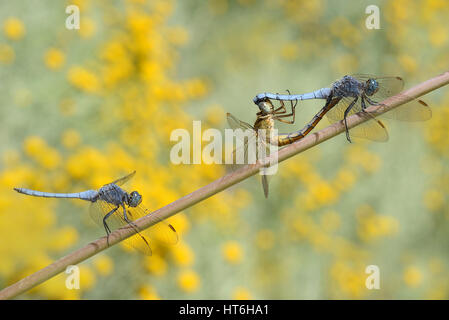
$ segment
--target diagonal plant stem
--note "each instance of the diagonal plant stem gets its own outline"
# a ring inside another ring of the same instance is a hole
[[[165,219],[198,203],[256,174],[263,166],[263,162],[257,162],[234,171],[211,183],[139,219],[134,222],[140,230],[146,229],[157,223],[158,219]],[[87,259],[108,248],[106,237],[102,237],[71,253],[40,270],[7,287],[0,291],[0,299],[7,299],[12,298],[42,283],[63,271],[70,265],[75,265]],[[384,106],[372,106],[367,109],[368,112],[374,112],[377,116],[384,113],[449,83],[449,70],[416,86],[384,101]],[[345,125],[340,121],[306,137],[278,151],[278,163],[285,160],[325,141],[345,131]],[[109,244],[113,245],[136,233],[133,228],[129,228],[125,226],[111,233],[109,239]],[[371,119],[368,114],[361,112],[347,118],[348,127],[351,128]]]

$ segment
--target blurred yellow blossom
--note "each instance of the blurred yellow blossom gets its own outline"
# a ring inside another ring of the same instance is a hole
[[[232,295],[232,299],[235,300],[248,300],[252,299],[252,297],[248,289],[247,289],[243,287],[237,287],[234,291]]]
[[[167,270],[167,264],[165,260],[159,255],[153,254],[153,255],[149,257],[145,257],[145,268],[151,273],[157,276],[162,276],[166,274]]]
[[[45,52],[44,59],[46,65],[49,69],[56,70],[60,69],[63,65],[65,61],[65,57],[64,53],[60,50],[55,48],[50,48]]]
[[[106,276],[111,274],[113,270],[114,266],[113,260],[109,257],[106,255],[101,255],[96,257],[93,261],[93,265],[98,273],[103,276]]]
[[[81,37],[85,38],[89,38],[93,36],[96,30],[95,22],[91,19],[87,17],[82,17],[84,18],[80,19],[80,26],[79,33]]]
[[[272,231],[268,229],[262,229],[257,233],[256,238],[256,243],[259,248],[263,250],[268,250],[272,248],[273,248],[274,244],[275,237],[273,231]]]
[[[92,288],[95,285],[96,279],[95,275],[92,270],[88,267],[84,265],[79,266],[80,284],[80,288],[83,290],[88,290]]]
[[[238,242],[234,241],[227,241],[222,247],[222,253],[225,260],[230,263],[235,264],[240,263],[243,257],[243,250],[241,246]]]
[[[6,44],[0,44],[0,63],[7,64],[9,64],[13,62],[15,58],[15,54],[14,49],[10,46]]]
[[[68,72],[68,79],[70,83],[79,89],[83,90],[89,93],[97,93],[100,88],[100,84],[99,80],[95,74],[86,69],[82,67],[75,66],[70,68]]]
[[[188,293],[190,293],[198,290],[200,283],[200,279],[197,273],[192,270],[184,270],[179,273],[177,278],[178,286],[184,291]]]
[[[192,249],[186,244],[184,242],[180,242],[175,246],[173,246],[172,250],[173,258],[177,265],[186,267],[192,265],[194,261],[194,253]]]
[[[398,221],[394,218],[389,216],[381,215],[377,214],[371,207],[365,205],[358,208],[356,214],[358,222],[358,234],[361,239],[368,242],[383,237],[396,234],[398,231],[399,225]]]
[[[139,295],[140,299],[147,300],[160,300],[160,298],[156,291],[156,290],[154,287],[150,286],[146,285],[148,286],[144,286],[139,289]]]
[[[62,144],[67,148],[71,149],[79,145],[81,141],[81,139],[80,135],[76,130],[72,129],[66,129],[68,130],[64,131],[62,136],[61,139]]]
[[[427,190],[424,196],[424,203],[427,208],[431,211],[435,212],[441,210],[445,202],[444,195],[440,190],[432,189],[431,190]]]
[[[17,18],[13,17],[11,17],[4,21],[3,26],[4,34],[10,39],[14,40],[18,40],[22,38],[25,34],[25,27],[22,21]]]
[[[404,271],[403,275],[403,279],[406,285],[410,287],[415,288],[419,286],[422,282],[422,280],[423,276],[421,271],[418,267],[414,266],[408,266]]]

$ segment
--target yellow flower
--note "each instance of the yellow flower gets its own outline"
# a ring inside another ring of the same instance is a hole
[[[63,115],[68,116],[73,115],[75,111],[75,102],[73,99],[69,98],[65,98],[60,101],[59,106],[60,110]]]
[[[263,250],[268,250],[272,248],[274,244],[274,234],[271,230],[265,229],[263,229],[258,232],[256,236],[256,243],[259,248]]]
[[[71,246],[77,242],[78,240],[78,233],[76,229],[72,227],[63,227],[58,230],[50,239],[51,239],[49,246],[51,248],[55,250],[61,251]]]
[[[406,268],[403,275],[404,282],[405,282],[407,286],[414,288],[419,286],[422,282],[422,274],[419,268],[418,268],[414,266],[409,266],[411,267]]]
[[[150,286],[146,285],[148,286],[144,286],[139,289],[139,295],[141,299],[146,300],[160,300],[160,298],[156,291],[154,287]]]
[[[81,139],[79,133],[75,130],[71,129],[67,129],[63,134],[62,137],[62,143],[65,147],[70,149],[75,147],[79,145]]]
[[[15,58],[15,53],[13,48],[8,45],[4,44],[0,44],[0,63],[7,64],[9,64],[13,62]]]
[[[358,234],[361,239],[368,242],[382,237],[397,234],[399,225],[398,220],[393,217],[382,215],[377,214],[370,206],[365,205],[360,207],[357,211],[358,229]]]
[[[424,203],[427,208],[431,211],[439,211],[443,206],[445,201],[444,200],[444,196],[443,194],[440,190],[434,189],[427,191],[424,196]]]
[[[44,56],[44,60],[46,65],[49,69],[55,70],[60,69],[63,65],[65,61],[65,57],[64,53],[60,50],[55,48],[51,48],[46,51],[46,52]]]
[[[400,64],[404,69],[406,71],[410,73],[414,72],[417,68],[417,64],[416,60],[412,57],[404,54],[404,55],[399,56],[398,59]]]
[[[88,290],[94,286],[96,281],[95,275],[90,268],[83,265],[82,264],[79,268],[80,276],[80,289],[83,290]]]
[[[186,270],[181,272],[178,276],[178,286],[184,291],[190,293],[195,291],[198,290],[200,283],[200,279],[197,273],[191,270]]]
[[[179,28],[172,28],[168,33],[168,40],[172,43],[179,46],[183,45],[188,42],[189,36],[186,30],[183,28],[177,27]]]
[[[326,211],[321,217],[321,225],[324,230],[324,231],[328,232],[333,231],[339,228],[341,221],[340,217],[338,213],[334,211]]]
[[[70,68],[68,72],[68,79],[70,83],[79,89],[83,90],[89,93],[94,93],[98,91],[100,87],[100,83],[96,75],[84,68],[75,66]]]
[[[238,243],[234,241],[230,241],[226,243],[225,243],[222,248],[222,253],[226,261],[233,264],[236,264],[242,261],[243,251],[239,243]]]
[[[25,28],[21,20],[20,20],[16,18],[12,17],[7,19],[4,23],[3,27],[5,35],[10,39],[14,40],[18,40],[22,38],[25,34]]]
[[[172,251],[173,256],[175,261],[179,266],[183,266],[185,267],[190,266],[193,264],[194,260],[194,253],[190,247],[184,243],[179,243],[175,246],[173,246]]]
[[[102,255],[98,256],[94,259],[93,264],[95,268],[99,274],[105,276],[109,275],[113,271],[114,265],[112,259],[105,255]]]
[[[150,257],[145,257],[145,263],[144,265],[147,270],[151,273],[157,276],[162,276],[166,274],[167,268],[167,264],[165,260],[159,255],[154,254]]]
[[[289,60],[290,61],[294,60],[298,57],[299,51],[299,46],[295,43],[288,43],[283,46],[281,50],[281,55],[285,60]]]
[[[232,297],[233,300],[248,300],[252,299],[252,297],[250,293],[246,288],[242,287],[239,287],[234,290]]]
[[[95,32],[96,28],[94,21],[91,19],[86,17],[82,17],[84,18],[80,19],[80,26],[79,33],[81,37],[85,38],[89,38],[93,36]]]
[[[429,39],[431,44],[435,47],[440,47],[446,44],[448,39],[448,32],[447,28],[440,26],[436,26],[432,28],[432,29],[429,33]]]

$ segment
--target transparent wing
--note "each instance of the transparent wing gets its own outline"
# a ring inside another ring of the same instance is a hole
[[[137,171],[133,171],[133,172],[127,175],[112,182],[112,184],[116,184],[116,185],[120,186],[124,184],[134,177],[134,176],[136,172]]]
[[[125,226],[135,229],[138,233],[124,240],[124,244],[141,252],[147,255],[151,255],[152,253],[151,245],[153,240],[166,244],[176,244],[178,241],[178,236],[176,231],[173,226],[158,218],[153,216],[152,219],[156,220],[156,224],[149,228],[144,230],[138,230],[136,226],[127,223],[124,217],[124,213],[123,209],[120,205],[113,214],[107,218],[106,223],[112,231]],[[104,216],[115,209],[115,206],[103,200],[99,200],[91,204],[90,213],[91,217],[99,226],[104,227],[103,222]],[[134,221],[150,213],[151,212],[140,205],[134,208],[125,206],[127,216],[130,221]]]
[[[256,155],[252,151],[256,152],[255,148],[251,148],[256,145],[256,133],[253,127],[247,123],[239,120],[229,113],[227,113],[227,121],[231,128],[235,130],[240,129],[245,132],[249,132],[245,130],[250,130],[252,134],[242,137],[237,136],[237,139],[244,144],[243,145],[234,149],[231,155],[231,158],[226,159],[226,164],[228,164],[228,169],[232,171],[236,170],[241,167],[249,163],[250,155],[252,156]],[[240,159],[241,161],[237,161]]]
[[[424,101],[415,99],[411,101],[394,109],[389,111],[382,115],[387,118],[397,120],[411,122],[421,121],[425,121],[431,119],[432,115],[432,110]]]
[[[395,76],[377,76],[366,74],[356,74],[351,76],[357,80],[365,83],[369,79],[374,79],[378,82],[379,86],[378,90],[375,94],[370,97],[373,101],[380,102],[387,98],[397,94],[403,90],[404,86],[404,81],[401,77]]]
[[[378,142],[383,142],[388,141],[388,134],[387,130],[385,126],[381,121],[374,118],[373,115],[373,119],[365,122],[355,127],[350,129],[350,135],[353,136],[370,140]],[[337,105],[327,112],[327,116],[330,122],[333,123],[340,121],[344,119],[344,113],[347,108],[354,98],[343,98]],[[361,102],[360,97],[357,102],[348,114],[348,118],[351,115],[362,111]]]
[[[422,100],[414,99],[408,103],[398,107],[384,114],[386,118],[403,121],[424,121],[429,120],[432,116],[432,112],[429,106]],[[373,95],[368,97],[376,103],[380,103],[384,100],[392,96],[399,94],[404,88],[404,80],[400,77],[377,77],[372,75],[362,74],[353,75],[353,77],[360,81],[365,82],[369,79],[375,79],[379,85],[379,90]]]
[[[231,128],[234,129],[240,129],[245,130],[249,129],[250,130],[254,130],[253,126],[243,121],[239,120],[230,113],[227,113],[227,121]]]

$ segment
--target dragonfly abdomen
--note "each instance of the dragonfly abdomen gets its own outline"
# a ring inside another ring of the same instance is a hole
[[[317,124],[321,121],[325,114],[337,104],[340,100],[340,98],[337,98],[326,104],[313,118],[308,124],[306,124],[304,128],[298,131],[288,134],[278,135],[278,146],[284,146],[292,143],[303,138],[311,131],[315,128]]]
[[[83,192],[73,193],[54,193],[38,191],[33,190],[24,188],[14,188],[14,190],[20,193],[28,195],[37,197],[56,198],[75,198],[90,201],[94,201],[98,194],[98,192],[94,190],[88,190]]]

